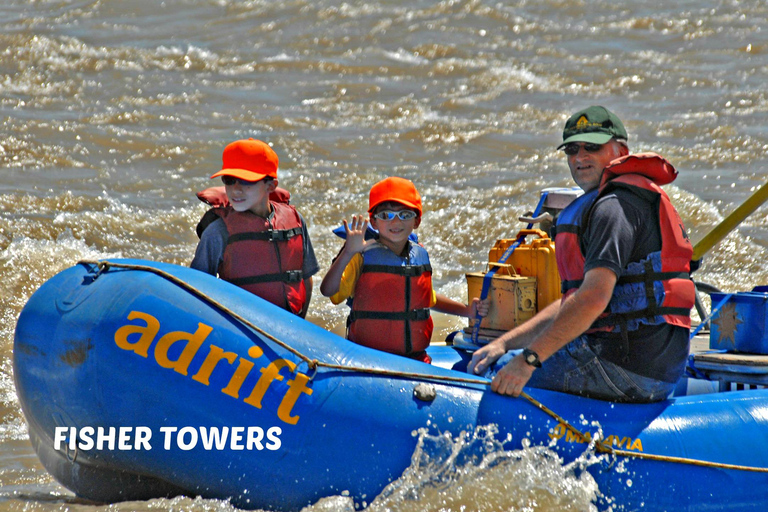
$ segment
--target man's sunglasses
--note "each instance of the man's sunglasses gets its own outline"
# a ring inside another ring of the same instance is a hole
[[[566,155],[571,156],[577,155],[582,146],[586,151],[590,153],[594,153],[598,152],[602,149],[603,145],[599,144],[589,143],[583,143],[583,145],[576,143],[569,143],[564,146],[563,150]]]
[[[396,217],[403,221],[412,219],[416,217],[417,213],[411,210],[402,210],[398,211],[381,211],[373,215],[374,218],[384,221],[392,221]]]
[[[234,176],[222,176],[221,178],[224,185],[229,186],[236,185],[234,184],[238,183],[242,186],[250,186],[255,185],[259,181],[249,181],[233,177]]]

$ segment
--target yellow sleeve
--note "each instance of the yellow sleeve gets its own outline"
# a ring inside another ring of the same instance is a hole
[[[431,308],[435,306],[437,302],[436,293],[434,290],[435,289],[432,289],[431,294],[430,305],[429,307]]]
[[[339,286],[339,291],[330,297],[331,302],[334,304],[339,304],[348,298],[354,295],[354,290],[357,282],[361,274],[363,259],[362,254],[356,253],[352,258],[345,269],[342,275]]]

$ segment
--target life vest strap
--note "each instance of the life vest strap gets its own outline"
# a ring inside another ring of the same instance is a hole
[[[552,240],[559,233],[565,233],[580,234],[580,226],[573,224],[555,224],[552,228],[551,234]]]
[[[394,274],[409,277],[418,276],[426,272],[432,272],[432,268],[430,264],[418,265],[396,266],[372,264],[364,264],[362,268],[362,273],[370,272]]]
[[[561,293],[564,294],[569,290],[580,287],[583,282],[583,278],[578,280],[565,280],[561,281]]]
[[[623,313],[609,313],[608,316],[598,319],[591,325],[590,329],[593,329],[616,325],[622,322],[644,318],[652,319],[656,316],[675,315],[681,315],[686,316],[690,314],[690,309],[686,308],[666,307],[656,307],[653,311],[645,310]]]
[[[260,232],[247,232],[230,235],[228,239],[228,244],[242,241],[263,240],[275,242],[276,241],[286,241],[295,236],[302,234],[302,227],[295,227],[295,228],[283,230],[275,230],[271,229]]]
[[[303,274],[302,270],[292,270],[279,273],[267,274],[229,279],[228,281],[233,284],[240,286],[252,284],[271,282],[297,283],[303,280]]]
[[[690,274],[686,272],[652,272],[648,273],[621,276],[617,281],[616,286],[620,285],[638,283],[644,282],[663,281],[675,279],[690,279]],[[564,293],[571,289],[580,287],[584,280],[563,280],[561,283],[561,292]]]
[[[686,272],[652,272],[648,273],[621,276],[617,281],[616,285],[629,284],[650,281],[664,281],[674,279],[690,279],[690,274]]]
[[[362,319],[388,320],[424,321],[430,318],[430,312],[429,308],[422,308],[413,310],[392,312],[370,311],[352,311],[349,316],[349,322],[353,322]]]

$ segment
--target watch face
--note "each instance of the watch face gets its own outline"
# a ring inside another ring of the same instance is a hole
[[[538,368],[542,367],[539,361],[538,355],[533,351],[529,349],[524,349],[523,353],[525,361],[529,365]]]

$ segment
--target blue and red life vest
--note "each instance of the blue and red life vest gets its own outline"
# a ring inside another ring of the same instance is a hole
[[[354,297],[351,302],[351,311],[348,321],[348,338],[356,343],[388,352],[415,358],[429,363],[429,358],[424,351],[429,345],[433,329],[433,324],[430,314],[432,295],[432,271],[427,251],[421,245],[409,242],[408,253],[405,257],[399,256],[380,243],[371,244],[362,254],[363,262],[361,274],[355,287]]]
[[[640,189],[650,191],[658,195],[661,250],[650,254],[639,262],[631,262],[619,276],[608,307],[587,332],[605,331],[626,333],[638,329],[641,324],[656,325],[663,323],[690,328],[690,312],[695,300],[695,287],[689,275],[693,250],[678,214],[661,186],[672,182],[678,173],[669,162],[654,153],[640,153],[626,156],[613,161],[604,171],[599,187],[579,197],[561,212],[557,220],[555,241],[557,265],[562,281],[563,301],[583,283],[585,257],[581,249],[580,238],[584,232],[591,208],[599,197],[615,187],[622,187],[631,191]]]

